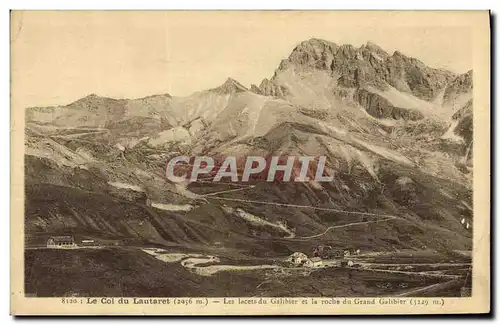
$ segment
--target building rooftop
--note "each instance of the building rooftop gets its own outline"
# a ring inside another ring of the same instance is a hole
[[[55,241],[65,242],[70,241],[74,241],[73,236],[51,236],[50,239],[53,239]]]

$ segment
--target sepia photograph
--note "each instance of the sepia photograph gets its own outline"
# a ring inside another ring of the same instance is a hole
[[[437,305],[446,310],[446,298],[473,299],[477,294],[488,304],[489,250],[489,12],[469,12],[195,11],[11,11],[12,113],[15,124],[18,172],[11,183],[18,190],[11,221],[18,245],[11,258],[17,260],[21,299],[54,298],[53,311],[73,305],[85,308],[95,304],[108,311],[116,305],[153,306],[168,314],[167,305],[207,305],[213,313],[236,304],[243,308],[274,305],[274,313],[287,313],[304,299],[323,299],[320,304],[348,304],[350,308],[384,306],[392,308]],[[337,313],[331,306],[325,313]]]

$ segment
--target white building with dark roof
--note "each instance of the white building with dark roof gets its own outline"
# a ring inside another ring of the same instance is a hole
[[[304,263],[304,265],[305,267],[316,268],[322,267],[323,265],[323,260],[319,257],[313,257],[309,259]]]
[[[77,246],[74,240],[73,236],[51,236],[47,241],[47,248],[76,248]]]

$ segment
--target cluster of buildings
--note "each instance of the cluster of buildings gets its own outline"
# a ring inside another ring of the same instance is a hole
[[[317,256],[309,258],[306,254],[299,252],[294,252],[287,260],[295,266],[300,267],[318,268],[323,266],[323,261],[321,257],[317,257]]]
[[[360,249],[349,249],[334,251],[330,246],[326,246],[320,245],[313,250],[313,256],[309,257],[305,254],[301,252],[296,252],[289,256],[287,260],[288,262],[297,267],[319,268],[324,266],[323,260],[326,259],[340,258],[343,259],[346,257],[358,255],[361,253]],[[352,267],[356,265],[352,260],[346,260],[348,259],[340,261],[340,267]]]

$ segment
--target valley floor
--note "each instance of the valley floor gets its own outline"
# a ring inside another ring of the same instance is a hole
[[[127,296],[150,297],[198,296],[215,297],[288,297],[311,296],[357,297],[394,296],[460,296],[461,287],[471,285],[465,281],[471,268],[469,259],[457,259],[446,262],[437,259],[432,263],[433,256],[424,252],[402,256],[383,254],[366,254],[351,258],[355,263],[352,267],[341,266],[341,259],[324,260],[324,265],[319,268],[293,267],[285,263],[286,256],[266,259],[249,257],[241,259],[184,251],[178,248],[171,250],[122,246],[113,247],[66,249],[28,248],[25,252],[25,292],[32,296],[47,297],[70,296]]]

